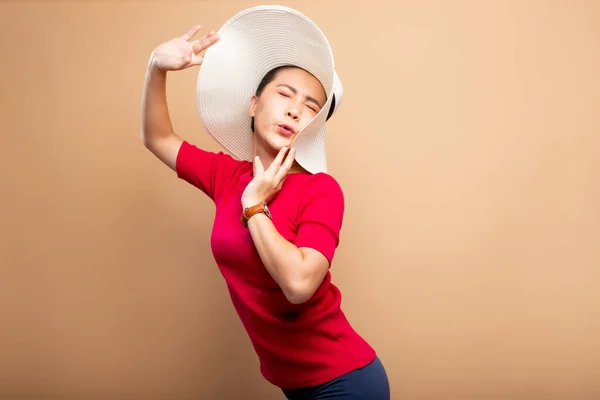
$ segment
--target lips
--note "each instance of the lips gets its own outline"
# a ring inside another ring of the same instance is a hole
[[[295,132],[294,128],[288,125],[284,124],[279,124],[278,127],[279,133],[284,134],[282,135],[290,136],[294,134]]]

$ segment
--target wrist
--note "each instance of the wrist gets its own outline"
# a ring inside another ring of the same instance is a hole
[[[154,53],[152,53],[149,60],[148,65],[148,72],[152,74],[159,75],[166,75],[166,71],[162,69],[159,67],[159,63]]]
[[[261,199],[253,198],[249,198],[247,199],[242,199],[242,208],[245,209],[254,206],[258,204],[262,201]]]
[[[257,215],[257,214],[262,213],[270,219],[271,219],[271,214],[266,202],[262,201],[257,202],[257,203],[247,207],[244,207],[240,219],[242,223],[245,227],[248,227],[248,223],[250,219]]]

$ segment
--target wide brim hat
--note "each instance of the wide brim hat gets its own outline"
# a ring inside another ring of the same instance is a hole
[[[239,12],[227,21],[218,31],[220,39],[206,51],[197,80],[196,97],[199,116],[206,131],[232,156],[240,160],[253,161],[253,142],[250,117],[248,111],[249,103],[264,75],[276,66],[293,65],[306,70],[318,79],[326,92],[327,101],[310,123],[296,135],[292,147],[296,148],[295,160],[310,173],[327,172],[325,123],[340,106],[344,89],[335,70],[333,53],[326,36],[312,20],[298,11],[284,6],[271,5],[253,7]]]

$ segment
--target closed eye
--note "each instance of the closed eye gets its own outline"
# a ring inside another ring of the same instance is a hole
[[[321,109],[314,104],[313,103],[312,99],[309,99],[308,103],[305,103],[305,104],[309,109],[315,113],[318,113],[320,110]],[[278,94],[283,97],[286,98],[290,98],[293,96],[292,95],[287,93],[284,91],[278,91]]]
[[[319,110],[315,107],[308,104],[305,105],[311,110],[316,113],[318,113]]]

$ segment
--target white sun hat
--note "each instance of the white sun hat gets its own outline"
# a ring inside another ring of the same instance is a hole
[[[248,105],[264,75],[277,66],[292,65],[305,69],[319,80],[326,92],[327,100],[321,110],[307,126],[297,134],[293,145],[296,149],[296,161],[310,173],[327,172],[325,133],[325,122],[340,106],[343,94],[343,87],[335,70],[333,52],[325,35],[314,22],[300,12],[285,6],[272,5],[253,7],[240,12],[228,20],[219,30],[220,39],[206,51],[197,80],[196,97],[198,113],[204,128],[224,149],[237,159],[249,161],[253,160],[253,142]]]

